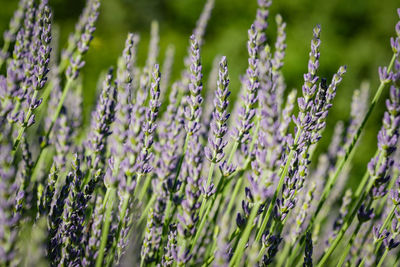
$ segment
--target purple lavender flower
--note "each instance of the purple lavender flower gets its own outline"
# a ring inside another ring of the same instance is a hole
[[[48,65],[50,60],[51,22],[51,15],[47,0],[42,0],[38,8],[31,2],[27,5],[28,13],[25,20],[25,28],[21,29],[19,33],[19,37],[17,41],[22,41],[20,53],[21,61],[16,64],[21,64],[24,75],[21,82],[18,94],[18,105],[14,106],[14,113],[10,116],[17,117],[22,124],[14,141],[14,151],[16,151],[20,143],[22,136],[27,128],[34,124],[35,120],[34,110],[40,106],[42,99],[38,99],[38,90],[42,88],[47,80],[46,76],[48,72]]]
[[[14,260],[16,253],[16,242],[18,232],[16,227],[21,219],[20,215],[14,212],[16,201],[16,192],[20,186],[19,182],[15,178],[16,171],[14,166],[12,166],[11,148],[11,144],[2,144],[0,151],[0,174],[2,178],[0,181],[0,249],[0,260],[6,264],[10,264]]]
[[[148,263],[156,260],[156,256],[160,246],[162,233],[162,217],[155,216],[154,210],[150,210],[147,221],[147,224],[145,230],[145,235],[142,246],[141,253],[141,257],[142,261]]]
[[[153,167],[150,163],[153,157],[153,155],[150,150],[153,143],[153,137],[157,126],[155,121],[157,117],[160,105],[159,99],[160,95],[160,78],[159,65],[155,64],[153,69],[152,78],[150,89],[150,96],[149,107],[146,113],[146,121],[143,126],[141,140],[141,150],[134,168],[137,174],[138,180],[133,182],[135,187],[140,178],[151,171]],[[156,230],[159,236],[162,230],[161,224],[163,219],[162,214],[154,214],[152,211],[149,215],[147,223],[147,233],[145,236],[145,240],[142,247],[142,261],[148,262],[152,260],[159,247],[160,239],[157,239],[156,245],[152,235]],[[119,231],[124,231],[125,229],[124,223],[122,223]],[[130,194],[124,196],[129,202]],[[132,181],[128,180],[127,184],[128,188],[132,185],[128,184]],[[147,242],[147,241],[151,243],[151,247]],[[147,179],[151,179],[151,177],[147,177]]]
[[[131,121],[132,103],[131,104],[132,94],[132,57],[136,54],[137,36],[129,33],[125,43],[125,47],[122,55],[119,59],[118,63],[116,83],[118,92],[117,97],[115,122],[113,125],[113,133],[110,142],[112,144],[111,151],[115,161],[118,168],[121,161],[127,157],[128,150],[127,147],[127,143],[129,135],[129,129]]]
[[[202,178],[201,180],[202,158],[202,147],[199,141],[200,135],[200,127],[201,107],[202,99],[200,94],[202,89],[202,67],[200,61],[200,53],[198,43],[193,34],[191,37],[191,57],[189,90],[190,94],[187,98],[188,105],[185,110],[185,129],[187,133],[186,141],[187,143],[187,148],[184,165],[184,177],[183,184],[181,189],[184,193],[184,198],[181,203],[182,211],[178,216],[179,223],[177,227],[180,240],[189,240],[196,233],[196,226],[199,216],[200,201]],[[178,265],[186,264],[192,257],[187,246],[184,245],[179,248],[177,260]]]
[[[371,177],[374,181],[374,184],[372,190],[372,196],[375,198],[379,198],[383,196],[387,193],[385,186],[390,179],[388,171],[394,162],[392,155],[396,148],[397,142],[399,138],[400,112],[400,89],[392,85],[390,89],[390,97],[386,102],[387,110],[384,115],[383,120],[383,125],[378,134],[378,146],[379,152],[377,156],[371,159],[368,165],[368,170]]]
[[[2,50],[0,52],[0,68],[8,56],[8,49],[11,42],[15,41],[16,35],[19,30],[20,30],[23,21],[27,6],[27,0],[20,0],[18,6],[17,10],[14,12],[13,16],[10,21],[9,25],[9,29],[4,32],[3,34],[3,38],[4,42]]]
[[[143,71],[149,75],[150,76],[151,76],[151,72],[153,67],[156,63],[159,52],[159,25],[157,21],[152,21],[151,26],[151,34],[147,58],[145,66]]]
[[[208,22],[210,18],[214,5],[215,0],[207,0],[206,4],[204,6],[201,14],[196,24],[196,26],[194,30],[193,29],[193,34],[198,42],[199,46],[201,47],[203,43],[204,36]]]
[[[91,130],[89,139],[90,155],[90,160],[91,169],[95,172],[104,166],[106,161],[105,154],[107,147],[107,137],[111,134],[110,127],[115,118],[115,111],[117,92],[112,80],[113,80],[112,69],[110,69],[103,83],[103,88],[100,96],[100,100],[97,105],[96,110],[93,114],[94,119],[92,122]]]
[[[35,48],[38,49],[38,58],[34,67],[34,78],[32,82],[33,87],[37,90],[39,90],[43,88],[47,80],[47,75],[49,71],[49,67],[50,57],[51,48],[50,43],[52,39],[51,34],[51,17],[52,17],[50,9],[48,5],[47,0],[42,0],[38,8],[42,13],[42,18],[39,22],[40,31],[41,32],[37,33],[41,35],[36,38],[40,39],[40,44]]]
[[[351,106],[351,110],[349,126],[348,126],[346,134],[345,146],[348,147],[352,141],[353,137],[356,132],[358,127],[362,121],[363,118],[366,113],[367,109],[369,94],[369,84],[365,83],[361,83],[361,90],[356,90],[353,92],[353,96]]]
[[[80,160],[77,154],[75,154],[73,164],[73,176],[71,188],[64,209],[63,216],[63,220],[61,228],[62,240],[62,254],[60,264],[63,265],[82,265],[81,260],[84,253],[84,247],[82,246],[84,225],[85,221],[85,215],[88,195],[87,197],[84,192],[81,191],[81,184],[83,180],[83,174],[80,168]]]
[[[164,119],[160,121],[160,127],[157,128],[159,133],[159,142],[156,148],[160,154],[158,161],[155,167],[155,172],[158,178],[152,181],[153,190],[157,197],[154,206],[153,217],[158,219],[154,221],[154,229],[161,229],[166,220],[164,212],[165,212],[166,206],[171,194],[175,193],[177,188],[172,188],[175,177],[175,171],[178,164],[178,153],[181,142],[178,140],[182,137],[183,123],[183,114],[181,114],[182,108],[178,111],[176,95],[178,92],[178,87],[175,83],[170,94],[170,102],[167,108]],[[172,264],[170,256],[164,265]]]
[[[169,87],[170,80],[172,73],[174,60],[175,52],[175,48],[173,45],[169,45],[165,53],[165,58],[162,67],[162,72],[161,70],[162,75],[160,85],[160,91],[162,92],[161,97],[161,101],[162,103],[165,95],[166,95],[168,87]]]
[[[190,39],[191,43],[191,53],[190,78],[189,89],[190,95],[186,98],[188,105],[185,110],[186,123],[185,124],[185,129],[187,132],[188,136],[192,136],[198,132],[200,128],[200,123],[199,123],[202,111],[201,104],[203,100],[201,96],[202,87],[203,89],[201,78],[202,80],[202,67],[200,59],[200,50],[198,42],[193,34]]]
[[[152,154],[150,153],[150,149],[153,143],[153,135],[157,126],[156,122],[155,122],[158,115],[160,104],[159,100],[160,94],[160,79],[159,64],[155,64],[153,69],[152,80],[150,90],[150,96],[149,107],[146,113],[146,122],[143,126],[142,132],[143,130],[144,136],[142,142],[142,149],[139,155],[137,165],[136,167],[139,174],[144,174],[149,173],[152,169],[151,165],[148,164],[152,157]]]
[[[275,72],[278,72],[283,66],[283,60],[285,55],[286,45],[286,34],[285,30],[286,28],[286,24],[283,20],[281,16],[281,15],[278,14],[275,18],[277,25],[277,38],[275,44],[275,50],[273,58],[271,62],[272,62],[272,67]],[[282,94],[282,92],[279,92],[279,94]]]
[[[201,203],[200,201],[202,180],[201,176],[202,162],[202,158],[201,147],[198,136],[194,135],[189,141],[188,150],[186,157],[185,166],[187,176],[185,179],[186,184],[184,198],[181,203],[182,209],[182,213],[178,215],[179,224],[178,225],[178,232],[180,239],[189,239],[196,234],[196,225],[199,218],[199,210]],[[178,258],[177,260],[180,265],[187,263],[192,256],[187,247],[184,246],[179,249]]]
[[[313,265],[312,257],[313,251],[313,246],[312,237],[310,232],[307,232],[306,237],[306,241],[304,261],[303,266],[306,267],[312,267]]]
[[[332,82],[328,87],[326,84],[326,80],[322,78],[318,86],[319,78],[316,73],[319,66],[320,27],[318,24],[314,29],[313,34],[314,36],[311,42],[311,48],[310,57],[308,65],[308,73],[304,75],[305,82],[302,88],[303,96],[298,99],[299,112],[297,117],[292,117],[296,125],[295,132],[296,136],[294,140],[288,140],[289,145],[294,149],[293,157],[288,170],[288,175],[284,181],[282,200],[277,203],[280,210],[276,208],[276,216],[282,220],[286,217],[287,212],[294,207],[296,201],[295,197],[297,193],[303,186],[305,178],[308,174],[308,166],[310,162],[308,150],[311,144],[317,143],[321,136],[321,132],[325,127],[325,120],[336,93],[337,86],[340,82],[345,71],[345,67],[340,67],[337,74],[334,75]]]
[[[267,254],[263,256],[262,263],[265,266],[269,265],[272,263],[273,259],[278,251],[278,249],[279,245],[282,240],[283,239],[279,236],[271,234],[268,232],[265,234],[264,234],[262,238],[263,246],[267,248]]]
[[[370,220],[375,216],[373,212],[375,210],[372,208],[368,208],[363,203],[359,209],[358,209],[357,213],[357,217],[360,222],[363,223]]]
[[[165,250],[164,255],[162,261],[162,266],[168,266],[168,267],[173,265],[173,262],[177,260],[177,242],[176,238],[177,234],[176,225],[173,224],[169,226],[169,231],[167,244],[165,248],[163,249]]]
[[[185,158],[184,167],[185,171],[182,190],[184,190],[184,198],[182,202],[182,213],[178,214],[179,223],[177,227],[180,240],[184,240],[188,239],[196,233],[196,224],[199,218],[198,212],[201,203],[199,201],[201,193],[200,189],[202,184],[201,174],[202,164],[202,147],[199,141],[200,135],[200,123],[202,98],[200,94],[202,89],[202,66],[200,60],[200,52],[198,43],[193,34],[191,37],[191,57],[189,90],[190,94],[187,98],[188,105],[185,110],[185,129],[187,133],[187,140],[188,146]],[[183,246],[179,249],[178,256],[178,266],[187,263],[191,256],[187,247]]]
[[[83,61],[82,56],[88,51],[90,42],[93,38],[93,34],[96,29],[94,25],[98,17],[98,10],[100,6],[99,0],[88,0],[87,13],[82,16],[80,22],[77,27],[84,27],[79,38],[80,39],[76,38],[77,43],[70,46],[76,46],[76,51],[73,47],[72,51],[68,51],[70,55],[68,55],[70,63],[69,64],[66,73],[67,78],[73,80],[77,78],[80,70],[84,65],[86,61]]]
[[[254,124],[253,122],[252,122],[256,112],[255,107],[258,99],[257,95],[259,86],[258,75],[258,69],[257,67],[258,63],[257,46],[256,42],[258,33],[254,25],[253,24],[248,32],[249,41],[248,39],[248,52],[249,56],[248,61],[247,75],[243,85],[242,86],[245,88],[246,94],[242,96],[243,104],[239,111],[238,118],[239,116],[238,126],[234,128],[233,132],[233,136],[236,141],[241,144],[246,142],[250,139],[249,133]]]
[[[54,163],[51,167],[47,181],[48,181],[41,199],[40,202],[39,208],[39,212],[41,216],[47,216],[51,210],[51,209],[53,205],[53,199],[55,192],[55,186],[58,179],[58,172],[57,168],[55,164]]]
[[[193,38],[196,39],[197,45],[199,49],[200,49],[204,41],[204,36],[208,22],[212,12],[214,5],[215,0],[208,0],[204,6],[201,14],[197,22],[192,34]],[[182,91],[181,91],[184,95],[188,94],[190,79],[191,81],[190,66],[192,63],[192,50],[193,50],[192,46],[192,42],[190,39],[190,45],[189,45],[186,57],[184,59],[184,65],[185,67],[181,75],[181,81],[182,85],[181,87]]]
[[[214,101],[215,110],[213,113],[213,119],[211,123],[211,130],[213,133],[208,140],[209,145],[205,149],[205,157],[212,162],[216,163],[220,162],[225,155],[223,151],[227,143],[228,142],[223,139],[228,129],[227,126],[227,121],[230,115],[227,111],[227,108],[229,103],[227,99],[231,93],[228,89],[229,80],[228,77],[228,72],[226,58],[224,57],[220,61],[219,76],[217,83],[217,90],[215,93],[216,97]]]
[[[267,22],[269,14],[269,7],[271,6],[272,2],[273,1],[267,0],[258,0],[258,7],[255,21],[253,23],[256,29],[256,30],[259,34],[257,37],[256,46],[261,50],[263,49],[266,43],[267,39],[265,32],[268,27],[268,22]]]
[[[15,211],[21,215],[26,214],[30,211],[35,208],[35,204],[31,203],[32,199],[32,188],[27,188],[33,185],[31,183],[32,170],[33,166],[32,157],[29,146],[27,142],[26,137],[23,137],[21,149],[22,153],[22,159],[19,170],[17,173],[17,180],[19,175],[21,180],[21,185],[17,193],[16,198],[16,206]]]
[[[101,233],[103,218],[104,217],[103,198],[99,194],[95,200],[93,210],[94,208],[92,220],[88,226],[87,225],[88,236],[85,242],[85,252],[84,256],[82,260],[82,266],[92,266],[95,261],[97,257],[100,245]]]
[[[67,48],[61,51],[61,55],[60,70],[63,71],[68,66],[69,62],[73,56],[76,51],[82,35],[86,30],[86,25],[89,24],[92,19],[98,15],[97,12],[99,8],[99,0],[86,0],[86,3],[77,23],[75,24],[75,28],[73,33],[68,36],[68,41]]]
[[[63,221],[62,216],[67,197],[68,197],[70,189],[70,184],[73,179],[73,174],[69,173],[66,177],[65,182],[61,189],[56,191],[55,194],[57,196],[57,200],[52,207],[48,219],[48,228],[49,234],[47,246],[47,254],[54,264],[58,264],[62,258],[61,251],[62,237],[59,231],[59,225],[61,225]]]

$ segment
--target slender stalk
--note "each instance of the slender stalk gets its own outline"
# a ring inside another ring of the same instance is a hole
[[[116,235],[116,242],[114,243],[118,244],[121,230],[125,226],[123,225],[124,219],[124,218],[126,215],[126,211],[128,207],[131,196],[126,192],[124,194],[124,199],[123,203],[121,207],[120,214],[119,222],[117,231],[115,237]],[[132,184],[131,183],[131,176],[127,182],[128,185]],[[138,179],[142,176],[142,174],[138,174],[137,180]]]
[[[192,253],[196,243],[197,243],[199,237],[202,232],[201,230],[202,230],[205,224],[207,217],[208,216],[203,217],[206,219],[202,220],[197,231],[196,230],[196,234],[192,242],[191,241],[191,246],[190,253]],[[208,205],[207,209],[206,210],[207,215],[211,209],[211,205]]]
[[[208,188],[211,183],[212,178],[215,166],[215,163],[213,162],[211,162],[209,169],[208,177],[207,179],[206,188]],[[203,197],[203,198],[199,213],[199,218],[203,218],[206,207],[207,198],[205,197]]]
[[[111,215],[114,202],[115,194],[116,191],[115,188],[111,188],[109,194],[108,200],[105,199],[105,201],[103,205],[106,205],[105,219],[102,230],[102,234],[100,244],[99,253],[96,260],[96,267],[101,267],[103,264],[103,260],[108,237],[108,233],[110,228],[111,220]]]
[[[140,217],[138,221],[138,224],[142,224],[140,223],[144,221],[143,220],[147,218],[147,214],[150,208],[154,203],[155,199],[156,201],[156,196],[154,193],[151,198],[147,203],[146,207],[144,208]]]
[[[360,223],[358,223],[356,228],[351,237],[350,240],[346,246],[345,249],[341,255],[340,259],[336,266],[339,267],[343,265],[344,261],[345,261],[347,256],[350,251],[351,248],[358,233],[361,228],[362,224]]]
[[[291,249],[293,246],[294,245],[293,242],[285,242],[284,247],[280,256],[278,259],[277,266],[283,266],[284,263],[287,258],[288,255],[291,251]],[[284,266],[288,266],[289,261],[286,261],[286,265]]]
[[[140,191],[138,198],[139,198],[139,201],[143,201],[144,198],[151,183],[151,176],[145,176],[145,181],[143,186]]]
[[[383,263],[389,251],[388,248],[386,248],[384,253],[381,258],[377,266],[378,267],[382,266]]]
[[[265,216],[263,217],[261,226],[256,236],[255,242],[256,242],[260,241],[272,212],[273,206],[275,203],[279,193],[283,187],[284,179],[286,176],[288,172],[291,160],[292,160],[294,153],[294,149],[291,148],[286,163],[282,172],[280,178],[277,188],[275,191],[267,210]],[[302,131],[298,130],[294,141],[294,146],[296,146],[301,132]]]
[[[236,197],[240,189],[242,184],[243,178],[241,177],[237,182],[235,186],[226,210],[226,214],[229,215],[232,209],[232,207],[236,200],[237,200]]]
[[[239,145],[239,142],[238,141],[234,141],[236,142],[234,143],[229,155],[227,163],[228,163],[228,165],[232,162],[233,158],[234,155]]]
[[[73,81],[73,79],[69,78],[67,78],[66,85],[65,83],[64,89],[62,94],[55,112],[52,118],[50,126],[45,135],[45,140],[47,143],[47,141],[58,117],[61,111],[63,104],[70,89],[72,85]]]
[[[345,233],[350,226],[357,213],[357,212],[364,200],[367,195],[371,189],[373,185],[374,181],[371,179],[366,189],[359,198],[349,214],[346,216],[345,221],[343,225],[338,234],[329,248],[323,255],[317,266],[318,267],[322,267],[336,248],[342,239]],[[368,171],[366,173],[368,176]]]
[[[180,157],[177,167],[176,175],[174,180],[174,184],[173,188],[176,188],[177,185],[180,172],[183,162],[188,146],[190,135],[186,133],[185,142],[183,148],[182,154]],[[171,213],[173,194],[170,194],[170,197],[166,207],[165,214],[166,222],[164,225],[165,230],[166,230],[170,222],[176,211],[176,205],[174,208]],[[181,185],[181,190],[183,189],[185,185]]]
[[[10,42],[7,38],[4,43],[1,51],[2,55],[5,55],[6,54],[8,50],[10,45]],[[5,60],[5,58],[1,57],[0,58],[0,70]]]
[[[33,110],[31,106],[30,106],[27,113],[25,117],[25,120],[22,125],[18,132],[18,135],[14,142],[12,152],[13,156],[14,156],[16,151],[17,151],[23,135],[28,126],[28,121],[32,114],[33,114]],[[32,97],[32,100],[35,101],[38,94],[38,90],[35,90]]]
[[[364,189],[366,184],[367,184],[369,175],[364,175],[364,176],[358,186],[357,189],[354,194],[353,198],[357,199],[361,194]],[[374,155],[375,158],[379,153],[378,149],[377,149]]]
[[[41,164],[38,164],[41,159],[43,156],[43,152],[46,147],[47,147],[48,143],[48,139],[51,133],[55,123],[61,111],[64,102],[66,98],[67,94],[69,90],[72,85],[73,79],[68,78],[65,85],[63,92],[55,112],[53,115],[50,126],[45,134],[45,137],[43,142],[40,146],[38,155],[36,160],[33,164],[32,173],[36,173],[37,172],[36,168],[41,166]],[[18,149],[16,148],[15,148],[14,152]],[[47,94],[46,92],[45,90],[45,94]],[[36,90],[35,93],[37,92]],[[19,146],[19,141],[18,144]]]
[[[250,215],[247,222],[246,226],[240,239],[237,247],[230,262],[229,266],[239,266],[242,256],[245,250],[245,247],[253,227],[253,222],[255,218],[260,207],[261,203],[256,203],[252,208]]]

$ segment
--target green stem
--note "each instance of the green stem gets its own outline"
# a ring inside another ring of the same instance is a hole
[[[140,224],[144,221],[143,220],[147,218],[147,214],[150,208],[153,204],[156,199],[156,195],[154,193],[151,198],[147,203],[146,207],[143,210],[140,218],[139,219],[138,224]]]
[[[241,187],[243,179],[243,177],[240,177],[237,182],[234,189],[229,202],[226,210],[226,214],[229,215],[231,211],[233,205],[237,199],[236,198],[237,195]]]
[[[102,230],[102,234],[100,243],[99,254],[96,260],[96,267],[101,267],[103,264],[103,260],[108,237],[108,233],[110,228],[111,220],[111,216],[113,205],[116,190],[114,189],[116,188],[110,188],[109,197],[105,198],[104,200],[103,207],[106,205],[105,221],[104,222]]]
[[[239,266],[241,259],[245,249],[246,244],[248,241],[251,231],[253,227],[253,222],[256,216],[258,211],[261,204],[257,202],[252,209],[242,236],[239,241],[237,248],[236,248],[232,258],[229,265],[230,267],[235,266]]]
[[[126,215],[126,211],[128,207],[130,198],[131,196],[127,193],[129,192],[124,192],[124,199],[121,207],[120,214],[119,222],[116,235],[115,234],[116,238],[115,244],[118,244],[120,236],[120,233],[122,229],[124,226],[124,218]],[[128,178],[127,185],[129,186],[131,183],[131,177]],[[141,175],[139,173],[137,178],[140,179]]]
[[[350,239],[350,240],[346,246],[346,247],[343,253],[342,254],[340,259],[337,265],[335,266],[339,267],[342,266],[351,248],[358,233],[361,227],[362,223],[359,222],[357,225],[357,227],[353,233]]]
[[[369,175],[364,175],[355,192],[353,196],[353,198],[357,199],[361,194],[364,189],[365,189],[365,185],[366,185],[368,181]],[[377,149],[373,157],[375,158],[379,153],[379,152]]]
[[[262,243],[262,248],[261,248],[257,257],[256,262],[260,262],[265,252],[266,248],[267,247],[263,244]],[[279,265],[278,265],[276,266],[281,266]]]
[[[173,188],[176,188],[177,185],[180,172],[183,162],[188,146],[190,135],[186,133],[185,142],[183,148],[182,154],[178,162],[178,164],[176,174],[174,181]],[[166,209],[165,212],[166,223],[163,225],[165,226],[163,232],[167,230],[169,224],[173,216],[176,211],[176,205],[174,208],[172,212],[171,211],[172,205],[173,199],[172,201],[173,195],[174,194],[170,194],[170,197],[167,203]],[[181,191],[184,187],[184,183],[181,187]]]
[[[207,189],[211,183],[212,177],[214,171],[215,163],[213,162],[211,162],[209,169],[208,180],[207,178],[206,189]],[[206,196],[204,194],[203,198],[199,213],[199,218],[203,218],[206,206],[207,200],[208,200]]]
[[[342,239],[345,233],[351,224],[356,215],[358,210],[363,202],[365,198],[371,189],[374,183],[373,179],[371,179],[368,185],[366,190],[363,193],[358,200],[350,213],[346,217],[341,229],[329,248],[323,255],[317,266],[318,267],[322,267],[336,248]],[[366,173],[368,176],[368,171]]]
[[[228,165],[232,162],[233,158],[234,155],[239,145],[239,142],[238,141],[234,141],[236,142],[234,143],[229,155],[227,163]]]
[[[206,203],[208,204],[206,209],[204,215],[200,217],[200,223],[193,241],[192,244],[195,245],[199,237],[202,232],[202,230],[208,217],[208,215],[216,200],[216,197],[219,196],[219,192],[221,192],[221,189],[220,189],[222,185],[221,179],[217,186],[217,189],[215,194],[214,194],[210,203]],[[194,245],[192,248],[193,249]]]
[[[284,263],[287,258],[288,254],[293,246],[292,242],[285,242],[285,244],[281,254],[278,260],[277,265],[278,266],[283,266]],[[288,261],[285,262],[288,263]]]
[[[389,250],[387,249],[386,249],[379,262],[377,266],[378,267],[382,266],[383,263],[385,258],[386,258],[387,255]]]
[[[256,242],[260,241],[272,212],[273,206],[275,205],[277,197],[283,186],[284,180],[287,174],[289,169],[290,163],[294,154],[294,149],[291,149],[288,156],[286,163],[282,172],[280,178],[277,188],[275,191],[267,210],[265,216],[262,217],[262,223],[260,228],[256,236],[255,242]],[[300,130],[298,130],[294,141],[294,146],[296,146],[299,138],[300,136]]]
[[[66,98],[67,94],[70,89],[72,85],[73,79],[69,78],[68,77],[62,94],[55,112],[51,121],[51,123],[48,130],[47,131],[45,136],[45,140],[46,142],[48,138],[60,113],[64,102]]]
[[[139,201],[141,201],[142,202],[147,192],[149,185],[150,187],[151,181],[151,176],[145,176],[145,182],[143,186],[140,191],[139,196],[138,195]]]
[[[7,52],[9,48],[10,42],[9,40],[5,40],[5,41],[2,48],[2,53],[4,56]],[[5,60],[3,57],[0,57],[0,71],[1,69],[1,68]]]
[[[64,102],[68,92],[72,84],[73,80],[68,78],[65,85],[63,92],[55,112],[52,118],[50,126],[45,135],[44,141],[45,142],[40,145],[40,148],[39,153],[37,159],[34,163],[33,167],[32,172],[35,173],[36,169],[39,165],[38,162],[42,156],[43,151],[47,146],[47,142],[55,123],[61,111]],[[45,90],[45,95],[47,95],[46,91]],[[50,94],[50,89],[49,92]]]
[[[206,220],[208,216],[207,216],[209,212],[210,211],[212,206],[210,205],[209,204],[206,210],[206,216],[203,217],[203,219],[200,224],[198,230],[197,228],[196,234],[192,242],[191,241],[191,246],[190,253],[192,253],[198,240],[198,238],[199,238],[206,221]]]
[[[33,113],[33,110],[30,106],[25,117],[25,119],[21,127],[18,132],[18,135],[15,141],[14,142],[12,151],[13,157],[18,148],[22,138],[22,136],[27,128],[28,127],[27,122],[28,124],[29,119]],[[35,102],[35,100],[38,94],[38,90],[35,90],[33,94],[32,98]]]

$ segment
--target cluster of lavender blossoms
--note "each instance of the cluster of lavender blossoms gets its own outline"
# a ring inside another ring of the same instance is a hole
[[[400,16],[395,28],[396,35],[389,40],[394,54],[388,66],[379,68],[379,86],[375,93],[365,82],[354,92],[349,120],[337,122],[327,149],[319,148],[329,115],[347,68],[341,65],[330,77],[320,77],[321,26],[317,25],[312,32],[311,47],[301,90],[287,90],[282,72],[286,47],[286,24],[280,14],[275,17],[277,31],[275,43],[267,37],[271,0],[259,0],[253,24],[249,25],[247,46],[248,66],[241,78],[241,91],[237,101],[232,103],[229,70],[231,58],[216,56],[213,69],[205,84],[201,55],[207,25],[214,6],[214,0],[207,1],[190,38],[181,77],[171,83],[175,49],[169,44],[163,64],[159,64],[159,27],[157,21],[152,23],[148,56],[144,66],[137,65],[139,34],[129,33],[115,69],[111,67],[101,78],[99,97],[87,127],[81,119],[83,85],[80,70],[85,66],[85,56],[94,37],[100,6],[100,0],[88,0],[73,32],[61,52],[52,36],[52,12],[47,0],[21,0],[4,36],[4,43],[0,53],[0,266],[112,266],[116,265],[153,266],[398,266],[400,262],[400,36]],[[370,117],[378,104],[386,108],[377,138],[375,153],[366,165],[364,177],[352,177],[350,171],[358,142]],[[345,187],[348,179],[357,179],[357,187],[352,189]],[[381,97],[388,95],[384,106]],[[375,95],[369,103],[369,94]]]

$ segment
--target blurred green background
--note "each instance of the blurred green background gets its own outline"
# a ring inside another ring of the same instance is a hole
[[[327,145],[334,125],[337,120],[347,120],[350,110],[350,103],[353,90],[359,87],[361,82],[365,80],[370,81],[372,94],[376,91],[378,82],[377,67],[388,64],[392,53],[388,39],[395,34],[394,27],[398,19],[396,10],[400,5],[397,0],[295,0],[274,1],[271,8],[270,25],[267,37],[274,43],[276,27],[273,17],[280,12],[287,24],[287,53],[283,70],[288,88],[301,88],[304,73],[306,70],[312,29],[318,22],[322,27],[322,42],[320,66],[320,75],[329,79],[340,65],[347,64],[348,71],[339,90],[331,113],[328,118],[328,129],[323,136],[323,147]],[[95,90],[99,74],[111,65],[116,65],[116,61],[123,48],[127,32],[139,33],[141,38],[139,47],[138,62],[143,65],[146,59],[151,20],[157,20],[160,24],[160,38],[161,50],[158,62],[162,63],[166,47],[172,43],[176,49],[173,77],[178,78],[183,64],[183,58],[187,52],[188,39],[206,0],[102,0],[100,15],[95,36],[86,58],[86,65],[82,73],[84,80],[84,119],[88,119],[95,100]],[[240,89],[239,76],[244,73],[247,63],[247,30],[255,18],[257,4],[257,0],[215,0],[216,4],[205,36],[205,43],[201,54],[206,80],[215,55],[226,55],[228,60],[232,91],[235,97]],[[54,22],[60,26],[60,46],[64,48],[69,33],[72,31],[85,2],[81,0],[49,0],[54,12]],[[357,150],[353,172],[355,182],[365,169],[365,164],[376,149],[376,135],[379,129],[382,114],[384,110],[383,98],[369,122],[361,145]],[[8,26],[8,22],[18,3],[18,0],[0,0],[0,31],[3,32]],[[388,96],[386,90],[383,97]]]

